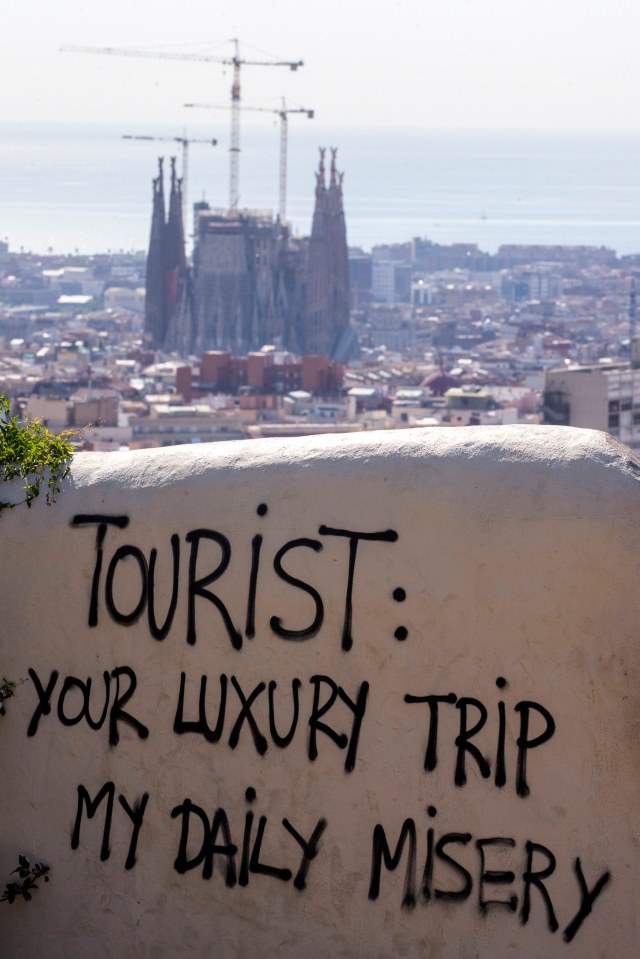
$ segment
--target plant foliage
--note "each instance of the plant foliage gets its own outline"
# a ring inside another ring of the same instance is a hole
[[[9,401],[5,394],[0,394],[0,476],[4,482],[18,478],[24,480],[25,498],[18,503],[3,502],[0,494],[0,511],[25,503],[29,508],[33,500],[40,494],[41,488],[45,488],[47,505],[54,502],[62,481],[70,472],[73,449],[68,441],[72,431],[65,431],[57,437],[37,420],[30,420],[20,425],[17,416],[11,416]]]
[[[11,904],[21,895],[26,902],[32,900],[31,891],[37,889],[37,880],[43,877],[45,882],[49,882],[49,866],[42,863],[31,864],[29,859],[24,855],[18,855],[18,867],[12,871],[11,875],[17,874],[21,882],[11,881],[7,883],[4,894],[0,899],[0,903],[6,901]]]
[[[15,694],[16,682],[9,680],[5,677],[3,677],[0,683],[0,715],[5,715],[5,710],[4,703]]]

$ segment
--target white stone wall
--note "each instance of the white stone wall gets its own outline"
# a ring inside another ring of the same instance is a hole
[[[0,676],[23,679],[1,720],[0,885],[24,854],[51,865],[51,883],[40,885],[31,902],[0,903],[3,955],[28,959],[318,957],[466,959],[470,957],[634,957],[638,950],[640,693],[638,628],[640,541],[640,466],[604,434],[546,427],[421,430],[77,456],[69,485],[51,509],[41,503],[0,515],[2,600]]]

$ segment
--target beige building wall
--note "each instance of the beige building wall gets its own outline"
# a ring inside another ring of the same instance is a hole
[[[80,454],[58,502],[1,514],[1,675],[23,680],[0,719],[2,778],[0,877],[8,879],[20,853],[51,865],[50,879],[26,902],[0,903],[3,951],[7,957],[63,959],[247,959],[251,957],[489,959],[616,959],[637,955],[640,821],[639,669],[640,463],[602,433],[543,427],[476,427],[253,441],[134,453]]]
[[[104,291],[104,309],[125,309],[137,312],[143,312],[145,304],[145,288],[138,288],[133,290],[129,288],[119,287],[110,287]]]
[[[600,370],[585,369],[576,370],[553,370],[546,373],[545,392],[564,392],[570,405],[570,426],[601,430],[608,430],[608,383],[606,375]]]
[[[28,397],[26,409],[26,415],[31,419],[37,419],[46,424],[48,428],[55,432],[66,428],[68,424],[68,400],[43,396],[33,394]]]
[[[544,402],[546,422],[559,424],[562,420],[562,411],[557,404],[567,403],[566,425],[607,430],[613,437],[635,449],[640,448],[640,370],[630,365],[607,367],[578,367],[565,370],[553,370],[546,373]]]

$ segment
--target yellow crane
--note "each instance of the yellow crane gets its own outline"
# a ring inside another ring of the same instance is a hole
[[[234,45],[234,55],[230,57],[215,57],[207,54],[195,53],[179,53],[131,48],[101,47],[65,45],[60,48],[63,52],[92,53],[129,57],[216,63],[233,66],[233,80],[231,90],[231,130],[229,208],[236,211],[238,204],[239,160],[240,150],[240,112],[241,90],[240,84],[241,66],[247,65],[256,66],[284,66],[293,71],[304,65],[303,61],[252,60],[240,57],[238,38],[231,41]]]
[[[283,97],[281,108],[257,107],[243,105],[242,109],[257,112],[267,112],[277,115],[280,119],[280,149],[279,172],[279,216],[282,223],[286,220],[287,169],[288,133],[288,115],[296,113],[305,114],[311,120],[314,116],[314,110],[300,107],[294,108],[287,108]],[[190,103],[183,105],[187,108],[218,109],[230,109],[226,106],[205,104]]]

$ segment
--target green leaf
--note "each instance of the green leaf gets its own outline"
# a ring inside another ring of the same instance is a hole
[[[46,487],[46,499],[48,504],[54,502],[62,481],[69,475],[73,448],[68,441],[71,435],[71,431],[65,431],[57,437],[36,420],[29,420],[19,425],[17,416],[11,416],[9,402],[5,394],[0,394],[0,480],[7,481],[18,478],[25,480],[23,503],[30,507],[34,499],[38,498],[42,485]],[[2,501],[0,496],[0,510],[12,508],[19,504]]]

